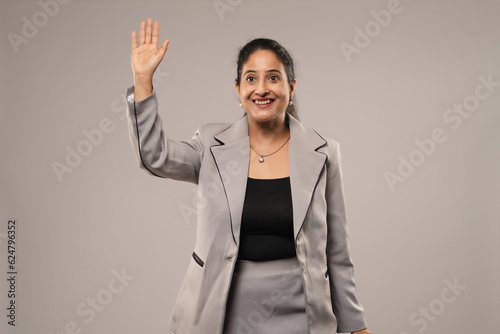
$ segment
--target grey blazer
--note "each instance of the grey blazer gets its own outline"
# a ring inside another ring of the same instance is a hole
[[[188,268],[169,322],[169,328],[176,334],[222,334],[226,304],[239,244],[240,225],[247,179],[250,153],[247,115],[243,116],[232,124],[226,123],[210,123],[198,127],[191,139],[183,141],[169,138],[163,130],[162,122],[157,112],[157,100],[155,92],[143,100],[134,102],[134,87],[129,87],[126,92],[127,112],[130,139],[140,167],[155,176],[190,182],[198,185],[198,205],[196,241]],[[342,181],[341,160],[338,141],[319,135],[315,130],[289,115],[290,138],[289,145],[289,166],[293,208],[293,223],[297,258],[302,266],[306,310],[310,334],[327,334],[357,331],[366,328],[363,308],[356,298],[353,268],[349,248],[349,233],[346,224],[346,213]]]

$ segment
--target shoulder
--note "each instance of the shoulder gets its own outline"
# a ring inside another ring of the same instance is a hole
[[[203,132],[211,134],[215,134],[228,128],[232,125],[232,123],[226,122],[209,122],[211,123],[207,123],[200,125],[199,130],[203,131]]]
[[[317,151],[322,153],[326,155],[326,160],[325,162],[327,174],[329,178],[334,177],[338,174],[339,170],[341,170],[341,159],[340,146],[339,142],[335,139],[331,137],[327,136],[323,136],[323,135],[314,130],[315,133],[324,140],[324,145],[318,148]]]
[[[290,125],[294,127],[294,132],[301,137],[301,140],[307,140],[312,147],[313,144],[317,151],[327,155],[329,161],[338,153],[339,149],[339,142],[332,137],[319,132],[312,126],[302,121],[290,116]]]
[[[225,122],[210,122],[212,123],[207,123],[203,124],[198,127],[198,131],[200,131],[207,135],[212,136],[212,137],[220,132],[225,130],[233,125],[233,123]]]
[[[209,122],[211,123],[206,123],[199,125],[195,132],[195,136],[198,136],[205,145],[210,145],[216,143],[215,136],[219,133],[230,127],[231,127],[232,123],[224,122]]]
[[[331,165],[335,166],[340,163],[340,145],[338,141],[330,137],[322,137],[326,142],[326,143],[321,149],[327,156],[327,165]]]
[[[233,122],[218,122],[206,123],[200,126],[198,130],[203,138],[208,142],[214,142],[219,143],[222,141],[232,141],[243,137],[248,135],[248,124],[245,117],[241,117]]]
[[[320,140],[323,144],[316,150],[327,155],[327,165],[340,159],[340,145],[338,141],[334,138],[330,136],[327,136],[321,133],[312,127],[300,121],[299,122],[302,127],[307,130],[310,134],[315,134]]]

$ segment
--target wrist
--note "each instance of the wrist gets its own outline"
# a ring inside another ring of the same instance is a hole
[[[145,74],[134,74],[133,79],[135,84],[140,85],[144,85],[148,86],[151,85],[152,87],[153,75]]]
[[[136,77],[134,74],[134,99],[135,101],[139,101],[144,99],[153,93],[152,81],[152,77]]]

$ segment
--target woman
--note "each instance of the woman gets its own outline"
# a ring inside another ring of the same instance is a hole
[[[282,46],[270,39],[256,39],[240,49],[235,87],[245,114],[233,124],[213,123],[200,126],[190,140],[181,141],[166,136],[158,113],[156,96],[152,86],[153,74],[166,52],[169,39],[159,47],[159,26],[149,18],[140,25],[139,44],[136,32],[132,31],[132,65],[135,85],[127,90],[127,111],[132,145],[141,167],[153,175],[198,184],[199,205],[197,219],[197,237],[192,257],[168,327],[175,333],[218,333],[329,334],[337,332],[370,333],[364,320],[363,309],[356,299],[352,260],[350,260],[338,142],[321,136],[296,118],[292,100],[295,84],[292,59]]]

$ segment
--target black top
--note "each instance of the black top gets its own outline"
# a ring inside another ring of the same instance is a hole
[[[290,177],[271,179],[256,179],[248,177],[244,205],[243,206],[238,259],[253,261],[264,261],[289,258],[296,256],[293,228],[293,218]]]

